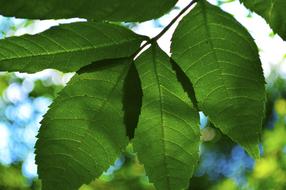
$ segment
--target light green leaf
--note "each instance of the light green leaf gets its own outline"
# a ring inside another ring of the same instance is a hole
[[[112,60],[99,62],[98,66],[88,73],[76,74],[56,99],[48,112],[44,117],[36,145],[36,162],[38,166],[38,172],[43,185],[43,190],[76,190],[84,183],[88,183],[96,177],[100,176],[116,159],[125,148],[128,142],[123,119],[124,114],[122,102],[124,78],[125,78],[129,67],[129,60],[122,59],[118,60]]]
[[[93,19],[97,21],[103,20],[116,21],[130,21],[135,22],[140,21],[144,21],[160,17],[161,16],[172,8],[176,4],[177,0],[130,0],[62,0],[60,1],[56,0],[0,0],[0,14],[6,16],[14,16],[19,18],[40,19],[50,19],[73,18],[78,17],[82,18]]]
[[[176,75],[171,66],[170,59],[166,54],[155,45],[141,55],[135,62],[141,80],[143,92],[143,99],[139,121],[135,134],[134,141],[134,149],[138,154],[138,158],[144,165],[147,174],[150,180],[158,190],[180,190],[186,188],[197,164],[200,138],[198,113],[194,108],[190,100],[180,84],[176,79]]]
[[[284,0],[240,0],[244,5],[252,11],[263,17],[267,22],[273,30],[274,32],[279,34],[285,41],[286,39],[286,1]]]
[[[57,69],[66,72],[71,72],[76,71],[80,68],[91,63],[91,62],[106,59],[126,57],[134,53],[139,47],[145,37],[137,35],[131,31],[121,26],[107,23],[79,22],[77,23],[67,24],[54,27],[47,31],[36,35],[26,35],[18,37],[13,37],[2,40],[0,40],[0,71],[36,72],[49,68]]]
[[[242,26],[230,15],[203,0],[200,0],[196,6],[180,23],[174,34],[172,41],[172,58],[176,61],[191,80],[195,91],[199,107],[209,118],[211,122],[223,132],[236,142],[243,146],[250,155],[255,158],[259,157],[259,150],[258,145],[262,122],[264,115],[265,91],[263,74],[257,48],[252,38],[243,26]]]

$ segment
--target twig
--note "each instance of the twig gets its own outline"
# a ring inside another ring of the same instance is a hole
[[[150,40],[155,41],[156,41],[160,39],[172,26],[189,8],[196,2],[198,1],[196,0],[192,0],[185,8],[181,10],[179,14],[166,26],[160,33]]]
[[[171,21],[161,32],[154,37],[145,42],[131,57],[133,58],[137,56],[145,47],[153,42],[155,42],[161,38],[173,25],[191,6],[198,1],[196,0],[192,0],[186,7],[182,9],[178,15],[173,19]]]

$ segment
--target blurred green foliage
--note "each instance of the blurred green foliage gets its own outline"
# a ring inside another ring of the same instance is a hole
[[[251,187],[253,189],[282,190],[286,190],[286,100],[281,98],[281,99],[276,100],[274,104],[274,108],[276,113],[276,120],[274,126],[274,128],[270,130],[266,130],[263,135],[262,139],[264,150],[264,154],[262,158],[256,162],[254,168],[253,173],[250,174],[248,179]]]
[[[15,164],[8,166],[4,166],[0,165],[0,190],[40,190],[40,182],[36,180],[31,182],[30,182],[22,175],[21,168],[21,164]]]
[[[281,99],[276,100],[273,107],[276,117],[273,128],[264,130],[262,138],[263,154],[262,158],[256,161],[253,170],[254,171],[247,174],[247,186],[243,188],[230,179],[223,180],[213,187],[212,186],[211,190],[285,190],[286,188],[286,124],[286,99]]]
[[[11,190],[21,189],[25,190],[29,187],[26,179],[23,177],[19,166],[15,165],[12,165],[8,167],[4,166],[0,166],[0,189]]]
[[[63,85],[47,84],[47,82],[42,80],[36,80],[34,83],[34,87],[33,91],[30,92],[29,96],[32,97],[37,97],[44,96],[53,99],[57,96],[57,94],[63,87]]]
[[[122,155],[124,159],[123,165],[119,168],[110,174],[108,175],[106,174],[102,175],[100,179],[96,180],[93,182],[88,186],[87,185],[83,186],[80,190],[154,190],[156,189],[152,185],[148,183],[148,180],[145,174],[144,168],[138,161],[136,154],[133,153],[131,144],[129,145],[125,153]]]

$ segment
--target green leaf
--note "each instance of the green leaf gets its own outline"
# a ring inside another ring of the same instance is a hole
[[[103,20],[116,21],[130,21],[135,22],[140,21],[144,21],[160,17],[161,16],[172,8],[176,4],[177,0],[154,0],[150,1],[142,0],[76,0],[25,0],[0,0],[0,14],[6,16],[14,16],[19,18],[40,19],[50,19],[73,18],[77,17],[89,19],[93,19],[97,21]]]
[[[142,91],[139,76],[134,64],[131,64],[127,75],[124,84],[123,108],[125,113],[124,118],[125,125],[127,130],[127,135],[129,139],[133,139],[134,137],[134,133],[135,129],[137,126],[140,113],[140,111],[142,103]]]
[[[263,17],[267,22],[273,30],[274,32],[279,34],[285,41],[286,39],[286,1],[284,0],[240,0],[244,5],[252,11]]]
[[[26,35],[18,37],[13,37],[2,40],[0,40],[0,71],[36,72],[49,68],[57,69],[66,72],[71,72],[76,71],[80,68],[91,63],[91,62],[106,59],[126,57],[134,53],[139,47],[145,37],[137,35],[131,31],[121,26],[105,23],[81,22],[76,23],[67,24],[54,27],[47,31],[36,35]]]
[[[150,180],[158,190],[180,190],[186,188],[197,164],[198,160],[199,145],[200,141],[199,122],[198,112],[194,108],[190,100],[180,84],[176,79],[176,75],[172,68],[169,58],[158,46],[154,45],[142,54],[135,62],[141,81],[143,92],[143,101],[138,125],[135,131],[134,144],[134,149],[138,154],[138,158],[144,165],[147,174]]]
[[[243,26],[240,25],[232,16],[216,7],[202,0],[197,3],[195,8],[180,22],[174,34],[172,41],[172,58],[179,64],[182,69],[190,79],[193,84],[199,108],[207,115],[212,123],[233,140],[243,146],[250,155],[255,158],[259,157],[259,150],[258,145],[262,122],[264,115],[265,91],[263,74],[257,48],[252,38]]]
[[[84,183],[88,183],[93,179],[101,175],[116,159],[125,148],[128,142],[123,119],[124,115],[122,108],[123,85],[129,66],[129,60],[123,59],[118,60],[111,60],[99,62],[97,67],[87,73],[80,74],[76,74],[56,99],[48,112],[44,117],[36,145],[36,160],[39,176],[42,180],[43,190],[73,190],[77,189]]]
[[[195,95],[194,88],[193,90],[193,85],[190,80],[186,75],[184,72],[175,61],[171,59],[171,62],[173,70],[176,72],[177,79],[181,84],[184,90],[188,95],[188,96],[191,100],[195,108],[198,109],[197,101]]]

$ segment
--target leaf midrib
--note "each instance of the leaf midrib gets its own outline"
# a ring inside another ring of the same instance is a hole
[[[274,7],[277,1],[278,0],[271,0],[270,6],[268,11],[267,14],[269,18],[269,21],[271,21],[273,17],[273,13]]]
[[[112,43],[107,43],[100,45],[91,47],[87,47],[71,49],[66,49],[62,51],[55,51],[51,53],[49,52],[34,54],[32,54],[24,56],[16,56],[8,58],[6,57],[2,59],[0,57],[0,62],[5,61],[13,61],[13,60],[29,58],[45,56],[53,56],[61,54],[68,54],[78,52],[82,52],[91,50],[95,50],[100,48],[104,48],[110,46],[117,46],[122,45],[126,43],[138,40],[140,39],[134,38],[129,40],[124,40],[120,41],[116,44]],[[12,50],[5,48],[9,51],[11,51]],[[22,48],[24,48],[23,46]]]
[[[157,67],[156,56],[157,55],[155,46],[152,46],[152,58],[155,75],[156,80],[159,94],[160,110],[160,120],[161,126],[160,124],[162,136],[162,141],[164,154],[163,158],[164,164],[167,168],[168,164],[166,158],[166,151],[165,138],[164,121],[163,104],[163,96],[161,84],[158,72]],[[170,189],[170,185],[171,185],[169,177],[169,173],[167,169],[164,168],[167,174],[167,177],[168,189]]]
[[[211,41],[213,40],[208,40],[209,42],[212,53],[214,55],[215,61],[217,64],[219,68],[218,71],[219,69],[220,74],[220,78],[223,84],[223,87],[228,98],[229,97],[230,97],[228,92],[228,88],[227,90],[225,80],[223,76],[222,69],[221,65],[216,53],[213,42]],[[207,22],[208,24],[208,20],[206,11],[205,6],[206,6],[204,1],[202,1],[201,4],[203,16],[204,24],[206,31],[207,39],[212,39],[212,38]],[[205,101],[204,100],[203,103],[203,107],[205,103]]]

